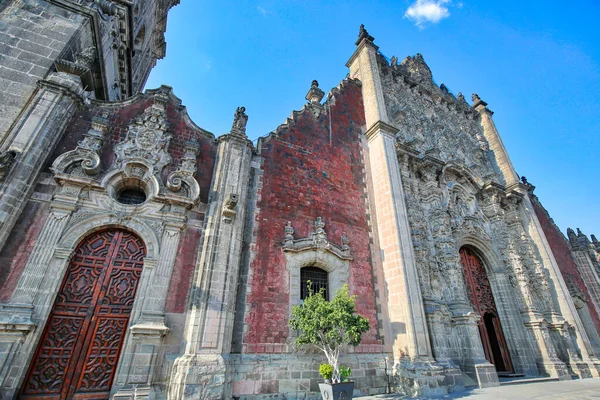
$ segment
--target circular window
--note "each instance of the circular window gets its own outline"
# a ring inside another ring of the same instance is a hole
[[[146,194],[141,188],[137,187],[125,187],[118,192],[117,197],[117,201],[122,204],[133,205],[143,204],[146,200]]]

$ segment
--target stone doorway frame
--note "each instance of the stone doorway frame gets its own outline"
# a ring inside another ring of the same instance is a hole
[[[522,319],[520,309],[515,297],[515,289],[509,279],[507,266],[499,254],[484,240],[476,236],[467,234],[457,241],[456,249],[457,254],[462,247],[467,247],[473,250],[483,263],[496,305],[497,315],[503,330],[504,336],[514,373],[522,373],[528,376],[539,376],[535,356],[530,348],[530,340]]]
[[[32,262],[39,258],[41,252],[49,253],[46,267],[42,273],[40,284],[32,304],[23,304],[12,301],[19,298],[18,287],[11,298],[11,303],[1,305],[0,314],[18,314],[20,324],[15,326],[15,332],[0,335],[0,341],[6,342],[10,341],[9,352],[5,358],[2,379],[0,393],[12,397],[20,388],[23,383],[27,369],[37,346],[58,292],[58,287],[63,280],[72,256],[81,240],[97,231],[116,228],[129,230],[139,236],[145,244],[147,251],[131,314],[129,328],[123,343],[111,392],[111,396],[119,394],[119,389],[125,387],[133,387],[138,394],[153,393],[152,379],[161,350],[162,340],[169,330],[164,321],[164,312],[155,312],[150,306],[152,302],[161,300],[152,297],[157,279],[157,266],[163,257],[170,258],[167,254],[161,254],[161,246],[156,234],[145,222],[134,216],[125,219],[112,215],[101,215],[86,219],[69,228],[56,229],[54,235],[61,237],[60,241],[49,249],[37,245],[32,253],[20,280],[32,279],[33,267]],[[55,226],[51,214],[45,224]],[[65,215],[63,219],[68,219],[71,215]]]

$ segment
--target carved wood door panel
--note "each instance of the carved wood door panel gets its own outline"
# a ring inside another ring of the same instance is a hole
[[[145,246],[137,236],[125,230],[109,230],[91,234],[80,243],[71,261],[31,364],[21,392],[21,399],[108,399],[118,360],[142,270]]]
[[[469,298],[475,310],[481,317],[478,325],[485,354],[487,360],[494,364],[499,372],[512,372],[513,369],[508,350],[501,326],[494,298],[484,265],[478,256],[469,248],[463,247],[459,251]]]

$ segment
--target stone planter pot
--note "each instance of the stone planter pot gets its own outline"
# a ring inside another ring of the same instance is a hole
[[[323,400],[350,400],[353,396],[354,382],[344,382],[342,383],[319,383],[321,393]]]

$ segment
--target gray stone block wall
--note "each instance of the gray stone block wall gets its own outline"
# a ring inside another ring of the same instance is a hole
[[[44,1],[22,0],[14,1],[0,12],[0,137],[3,141],[8,130],[34,91],[38,80],[45,78],[52,67],[54,62],[66,48],[69,42],[86,21],[82,16],[73,13],[69,13]]]
[[[326,362],[325,356],[315,355],[293,354],[243,354],[229,356],[229,364],[233,389],[233,398],[248,400],[283,398],[290,399],[321,399],[318,383],[323,381],[318,371],[320,364]],[[345,366],[350,366],[352,370],[351,380],[355,382],[355,396],[380,394],[385,393],[387,386],[387,379],[385,373],[385,354],[354,354],[341,356],[340,363]]]

